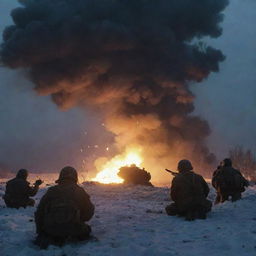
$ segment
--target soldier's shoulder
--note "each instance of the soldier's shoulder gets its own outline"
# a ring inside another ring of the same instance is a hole
[[[58,189],[59,191],[58,185],[54,185],[54,186],[49,187],[46,192],[49,193],[53,193],[57,191]]]
[[[198,179],[199,180],[204,183],[206,183],[206,182],[203,176],[199,174],[196,174],[196,175]]]
[[[79,192],[86,193],[85,189],[80,185],[76,184],[76,188]]]
[[[17,178],[14,178],[9,180],[5,183],[7,184],[9,184],[13,183],[13,181]]]
[[[173,177],[172,181],[178,180],[181,176],[181,174],[179,173]]]
[[[224,169],[226,172],[227,173],[230,175],[236,174],[239,173],[240,175],[240,171],[232,167],[227,167]]]
[[[24,185],[22,186],[27,185],[31,184],[27,181],[23,179],[15,177],[15,178],[12,179],[8,181],[8,184],[19,185]]]
[[[87,195],[85,196],[90,197],[88,193],[86,191],[82,186],[77,185],[77,188],[80,194]]]
[[[237,169],[233,168],[232,168],[235,172],[241,174],[241,171]]]
[[[193,172],[195,176],[201,179],[204,179],[203,176],[197,173],[195,173]]]
[[[175,183],[180,181],[184,179],[184,175],[181,173],[179,173],[173,178],[172,183]]]

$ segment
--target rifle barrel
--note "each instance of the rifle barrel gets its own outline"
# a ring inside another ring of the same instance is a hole
[[[177,173],[168,169],[165,169],[166,171],[170,173],[174,176],[175,176],[179,173]]]

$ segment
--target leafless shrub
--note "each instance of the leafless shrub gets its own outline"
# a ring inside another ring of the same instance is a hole
[[[253,152],[249,149],[245,150],[242,146],[236,146],[229,151],[229,156],[231,159],[233,163],[233,166],[241,171],[244,175],[248,179],[256,181],[256,156],[254,152]]]

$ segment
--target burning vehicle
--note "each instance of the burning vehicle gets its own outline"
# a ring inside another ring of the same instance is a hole
[[[121,167],[119,172],[118,175],[120,177],[124,180],[124,184],[133,185],[139,185],[152,186],[152,184],[150,182],[151,176],[149,172],[147,172],[143,167],[142,169],[138,167],[135,165],[130,165],[132,166],[127,166]]]

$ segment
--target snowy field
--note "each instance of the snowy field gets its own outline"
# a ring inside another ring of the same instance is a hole
[[[99,240],[85,243],[70,244],[60,248],[52,246],[47,250],[40,250],[32,244],[32,240],[35,236],[35,227],[33,217],[35,208],[30,208],[17,210],[4,208],[4,200],[0,199],[0,256],[7,256],[101,256],[105,255],[128,256],[171,256],[175,255],[186,256],[198,256],[202,255],[213,256],[241,256],[245,255],[251,256],[256,255],[256,186],[248,188],[241,201],[234,203],[227,202],[214,207],[207,220],[197,220],[193,222],[186,222],[182,218],[166,216],[164,209],[169,202],[169,188],[131,187],[119,185],[106,185],[84,184],[84,188],[91,196],[96,208],[96,212],[90,223],[93,230],[93,234]],[[37,204],[47,188],[42,188],[36,197]],[[0,183],[0,197],[4,192],[4,183]],[[214,200],[214,191],[211,191],[210,200]]]

